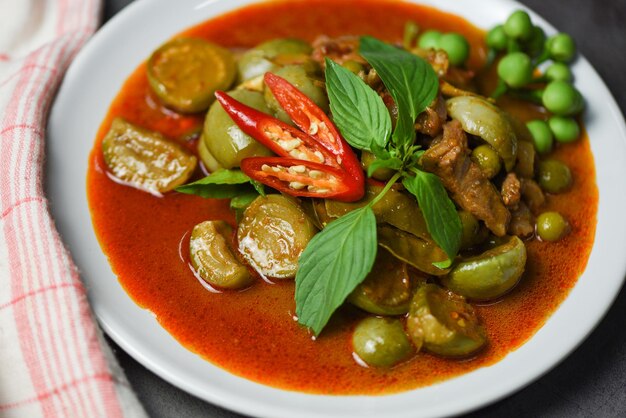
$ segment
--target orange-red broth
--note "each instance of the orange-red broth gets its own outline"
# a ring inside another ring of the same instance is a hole
[[[390,370],[361,367],[352,359],[350,338],[355,322],[364,315],[349,307],[340,309],[317,341],[294,320],[294,284],[290,280],[271,285],[261,280],[242,292],[211,293],[195,278],[188,265],[188,235],[193,226],[208,219],[234,220],[226,202],[173,193],[159,198],[112,181],[106,173],[101,151],[101,141],[114,117],[121,116],[134,123],[163,133],[194,149],[194,143],[181,139],[201,125],[203,116],[181,116],[163,108],[149,90],[144,65],[140,65],[124,84],[103,122],[90,157],[88,176],[88,196],[94,227],[102,247],[125,290],[139,305],[152,311],[162,325],[186,347],[232,373],[275,387],[313,393],[348,394],[375,394],[396,392],[426,385],[495,363],[529,339],[564,299],[585,267],[593,241],[598,197],[592,156],[587,138],[558,148],[554,156],[567,163],[573,172],[574,182],[571,192],[549,198],[548,207],[565,215],[572,226],[572,233],[558,243],[544,243],[534,240],[527,244],[529,260],[521,283],[499,303],[476,307],[488,333],[489,345],[478,357],[464,361],[447,360],[423,353]],[[370,34],[389,41],[399,41],[406,20],[414,20],[424,29],[431,27],[463,33],[472,44],[470,67],[478,68],[484,60],[483,32],[462,19],[430,8],[392,1],[350,0],[346,1],[315,0],[309,1],[271,2],[247,7],[203,23],[186,31],[184,35],[204,38],[229,47],[251,47],[265,40],[278,37],[297,37],[310,41],[318,35]],[[528,119],[534,113],[521,109],[520,116]]]

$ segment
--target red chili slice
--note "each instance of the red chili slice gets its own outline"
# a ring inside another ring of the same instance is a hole
[[[282,157],[266,158],[258,157],[241,160],[241,168],[249,177],[278,190],[296,196],[327,198],[345,201],[356,201],[364,196],[364,175],[358,159],[324,112],[294,86],[280,77],[267,73],[264,78],[279,102],[298,127],[306,132],[300,131],[270,116],[239,102],[221,91],[215,93],[218,101],[233,120],[243,131]]]
[[[363,184],[359,185],[357,181],[342,169],[310,161],[281,157],[251,157],[241,160],[241,170],[251,178],[275,189],[293,196],[324,198],[330,198],[341,201],[350,202],[361,199],[363,195]]]
[[[247,134],[251,136],[277,154],[284,157],[314,162],[337,168],[341,168],[335,156],[310,136],[288,125],[281,121],[242,103],[234,99],[223,92],[219,91],[214,95],[234,122]]]
[[[342,138],[337,129],[324,112],[304,94],[286,80],[272,73],[266,73],[264,77],[265,83],[270,89],[281,106],[296,125],[302,130],[310,135],[333,154],[344,169],[362,183],[364,179],[363,172],[359,161],[347,142]]]

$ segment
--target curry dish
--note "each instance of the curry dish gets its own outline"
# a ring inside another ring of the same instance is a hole
[[[567,68],[575,52],[565,33],[548,38],[520,10],[487,33],[460,18],[428,7],[393,1],[349,0],[263,2],[220,16],[185,31],[152,52],[123,85],[100,128],[90,158],[87,187],[94,228],[113,269],[128,294],[155,317],[181,344],[209,361],[237,375],[278,388],[322,394],[386,394],[428,385],[495,363],[533,336],[567,295],[586,265],[594,237],[598,197],[593,157],[579,117],[584,105]]]

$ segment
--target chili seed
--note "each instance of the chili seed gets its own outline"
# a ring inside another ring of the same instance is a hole
[[[289,152],[301,146],[303,142],[298,139],[292,139],[290,140],[279,140],[278,142],[279,146],[285,150],[285,151]]]
[[[318,158],[319,162],[324,162],[324,158],[323,154],[319,151],[315,151],[314,154],[317,158]]]
[[[295,165],[297,166],[293,166],[289,167],[288,171],[294,173],[305,173],[306,171],[306,167],[303,165]]]
[[[303,189],[306,185],[300,182],[294,181],[295,182],[290,182],[289,185],[292,189],[299,190]]]

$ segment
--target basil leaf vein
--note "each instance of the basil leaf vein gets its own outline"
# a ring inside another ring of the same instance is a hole
[[[415,196],[422,211],[426,222],[427,228],[436,243],[442,248],[449,258],[446,262],[435,264],[440,268],[446,268],[450,266],[460,247],[462,231],[462,225],[454,204],[450,199],[440,179],[434,174],[415,169],[413,171],[416,176],[408,176],[403,179],[403,184],[409,192]]]
[[[346,298],[365,278],[370,271],[375,261],[377,250],[376,219],[369,205],[351,212],[332,222],[309,242],[299,260],[299,267],[295,278],[296,286],[295,294],[297,315],[299,323],[311,328],[315,335],[319,334],[337,308],[344,302]]]
[[[213,198],[217,199],[234,198],[241,195],[247,194],[256,189],[258,191],[249,177],[239,170],[227,170],[219,170],[195,182],[180,186],[175,189],[178,192],[188,194],[197,195],[206,198]],[[250,188],[251,184],[254,188]]]
[[[373,142],[380,147],[385,147],[391,133],[392,127],[390,115],[380,96],[359,77],[340,65],[327,58],[325,74],[327,91],[334,122],[347,142],[353,147],[363,150],[370,150]]]

